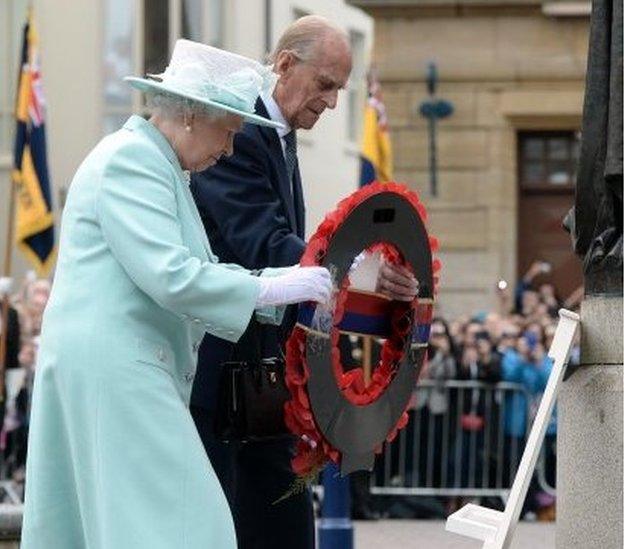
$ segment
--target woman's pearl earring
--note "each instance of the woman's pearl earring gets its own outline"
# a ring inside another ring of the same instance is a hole
[[[188,123],[185,127],[185,130],[190,133],[192,130],[192,126],[189,124]]]

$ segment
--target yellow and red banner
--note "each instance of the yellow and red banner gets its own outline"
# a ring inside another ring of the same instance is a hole
[[[360,187],[374,181],[384,182],[393,181],[393,165],[392,150],[389,133],[386,111],[381,92],[381,87],[372,69],[368,78],[368,100],[365,108],[363,134],[361,153]]]
[[[51,189],[47,165],[45,127],[45,103],[42,90],[37,34],[33,22],[32,13],[29,13],[28,20],[24,28],[21,55],[20,72],[16,103],[16,132],[12,176],[13,183],[16,187],[15,221],[17,245],[34,266],[40,276],[46,276],[53,265],[56,255]]]

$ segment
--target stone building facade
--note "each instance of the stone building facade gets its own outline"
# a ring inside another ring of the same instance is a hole
[[[145,113],[142,96],[121,81],[124,75],[163,71],[177,38],[187,38],[220,47],[263,61],[286,27],[297,18],[307,14],[317,14],[330,18],[348,33],[354,53],[354,67],[349,89],[341,92],[337,108],[325,114],[313,130],[301,133],[298,140],[300,161],[306,196],[308,233],[314,230],[326,212],[334,207],[337,201],[357,188],[359,177],[359,128],[366,95],[366,69],[373,36],[373,22],[370,16],[340,0],[0,0],[0,258],[4,257],[7,234],[8,202],[13,141],[15,92],[22,33],[28,6],[32,5],[39,33],[43,86],[47,104],[46,126],[48,142],[48,157],[55,212],[59,221],[64,197],[78,165],[103,135],[118,130],[131,113]],[[19,280],[30,267],[21,253],[13,249],[13,274]]]
[[[548,262],[552,271],[541,278],[555,283],[563,298],[581,281],[579,261],[572,255],[568,237],[560,228],[561,218],[573,203],[574,169],[582,112],[589,25],[589,3],[545,3],[535,0],[353,0],[349,3],[362,8],[375,19],[374,59],[383,88],[395,153],[395,177],[418,191],[428,207],[431,232],[440,238],[443,266],[440,308],[448,316],[485,310],[495,305],[497,281],[506,280],[511,287],[534,259]],[[454,113],[437,125],[438,193],[433,197],[429,191],[428,124],[419,114],[419,104],[427,99],[426,70],[429,61],[436,62],[440,79],[436,95],[453,103]]]

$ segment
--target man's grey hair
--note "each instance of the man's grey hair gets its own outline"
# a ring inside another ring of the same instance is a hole
[[[346,32],[337,25],[326,18],[316,15],[309,15],[298,19],[288,27],[280,37],[275,48],[269,57],[269,63],[275,63],[279,54],[283,51],[291,51],[301,62],[307,62],[313,59],[317,53],[318,46],[326,38],[330,36],[338,36],[342,37],[347,45],[349,44],[349,38]]]
[[[157,114],[164,118],[176,118],[182,116],[189,116],[193,115],[206,116],[211,120],[216,120],[227,115],[229,113],[222,109],[215,108],[178,96],[157,91],[146,92],[146,100],[147,106],[151,114]]]

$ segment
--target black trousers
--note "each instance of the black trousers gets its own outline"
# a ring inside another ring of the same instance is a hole
[[[287,438],[262,442],[224,443],[216,439],[213,434],[214,419],[210,411],[200,407],[191,407],[191,412],[202,441],[227,498],[234,518],[239,549],[314,549],[314,517],[310,490],[289,497],[278,503],[274,503],[290,489],[295,478],[290,466],[294,450],[293,438]]]

